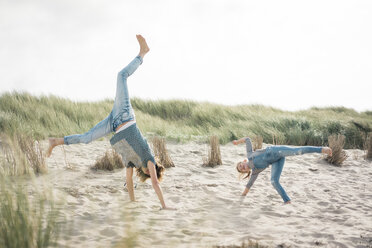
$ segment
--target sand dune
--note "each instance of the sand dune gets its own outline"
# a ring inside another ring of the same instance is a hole
[[[349,157],[341,168],[332,166],[326,163],[320,154],[310,154],[287,158],[280,181],[292,200],[292,205],[283,205],[281,198],[270,184],[270,169],[262,172],[246,198],[242,199],[240,195],[247,181],[238,181],[238,174],[235,169],[235,163],[245,157],[245,146],[221,145],[223,165],[215,168],[205,168],[201,166],[203,157],[207,154],[207,145],[194,143],[180,144],[168,144],[169,153],[177,167],[167,169],[164,180],[161,184],[167,204],[178,209],[174,211],[160,211],[160,204],[150,183],[138,183],[135,192],[137,202],[130,202],[129,197],[123,186],[125,179],[125,170],[119,170],[112,172],[98,172],[90,170],[90,166],[110,148],[109,142],[105,140],[86,144],[57,147],[48,161],[49,173],[44,178],[52,182],[55,192],[65,197],[66,204],[62,211],[67,219],[73,221],[72,227],[62,235],[60,243],[75,247],[100,247],[119,246],[120,242],[129,242],[128,237],[134,241],[137,247],[209,247],[215,245],[239,244],[243,241],[250,239],[269,246],[294,247],[372,247],[372,162],[363,159],[363,150],[347,150]]]

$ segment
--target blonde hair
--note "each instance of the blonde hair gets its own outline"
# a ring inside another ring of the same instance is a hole
[[[250,175],[252,170],[251,169],[247,172],[241,172],[239,169],[239,164],[243,162],[238,162],[236,166],[237,171],[240,173],[239,176],[239,178],[240,180],[248,178]],[[246,176],[243,175],[247,174],[246,175]]]
[[[164,170],[165,170],[163,165],[161,165],[157,160],[155,165],[156,173],[156,174],[159,181],[161,181],[163,177]],[[138,178],[139,178],[141,182],[145,182],[147,179],[151,177],[150,175],[143,172],[142,168],[136,168],[136,174]]]

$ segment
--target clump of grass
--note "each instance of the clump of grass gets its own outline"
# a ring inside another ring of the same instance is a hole
[[[43,174],[47,172],[47,166],[45,161],[45,157],[41,148],[41,146],[39,142],[32,139],[32,138],[22,135],[17,137],[18,143],[21,149],[25,155],[29,164],[32,168],[35,174]]]
[[[3,175],[0,175],[0,247],[23,247],[21,248],[47,247],[55,245],[59,237],[60,229],[60,225],[58,219],[59,212],[58,207],[55,206],[55,201],[51,194],[34,192],[31,196],[26,187],[17,182],[6,179]]]
[[[248,243],[244,242],[240,245],[231,245],[223,246],[225,245],[221,246],[217,245],[218,246],[214,246],[214,248],[269,248],[266,246],[264,246],[255,241],[249,240],[248,239]]]
[[[110,150],[105,152],[104,156],[101,156],[103,157],[97,159],[95,163],[91,168],[91,169],[96,170],[106,170],[111,171],[115,169],[119,169],[124,168],[124,166],[121,158],[119,154],[118,154],[113,150],[112,149]]]
[[[258,135],[257,135],[255,136],[254,136],[252,140],[253,142],[253,149],[254,151],[258,149],[262,149],[263,143],[263,137]]]
[[[365,158],[368,159],[372,158],[372,151],[370,151],[372,145],[371,144],[372,129],[368,124],[360,123],[359,123],[355,121],[352,122],[360,132],[363,140],[363,150],[365,150]]]
[[[330,135],[328,139],[329,146],[332,150],[332,156],[327,156],[326,159],[329,163],[339,166],[343,165],[342,164],[347,158],[348,157],[346,153],[343,149],[343,148],[345,144],[345,136],[341,135]]]
[[[4,135],[1,138],[3,143],[2,147],[2,151],[3,155],[0,162],[0,172],[4,175],[9,175],[13,176],[30,174],[32,172],[36,174],[43,174],[47,172],[47,167],[43,153],[39,142],[35,141],[31,138],[23,135],[12,137],[14,138]]]
[[[2,143],[2,148],[1,146],[2,154],[0,164],[0,175],[10,176],[25,175],[30,174],[31,170],[24,155],[22,151],[18,145],[14,140],[9,137],[5,135],[1,137]]]
[[[218,137],[214,135],[210,137],[210,147],[207,159],[204,159],[203,164],[204,166],[213,167],[218,165],[222,165],[222,161],[221,157],[220,146]]]
[[[170,157],[166,148],[166,143],[164,138],[161,138],[156,136],[152,138],[152,143],[155,156],[158,158],[160,164],[161,164],[166,168],[173,167],[175,166],[171,158]]]
[[[372,133],[370,133],[367,140],[367,151],[366,158],[371,160],[372,158]]]
[[[275,134],[273,134],[272,137],[272,144],[275,145],[279,145],[284,144],[284,138],[279,135]]]

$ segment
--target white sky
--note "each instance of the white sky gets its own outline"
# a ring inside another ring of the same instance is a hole
[[[170,0],[166,1],[138,0],[129,1],[119,0],[104,1],[100,0],[0,0],[0,93],[16,90],[29,92],[36,95],[49,93],[79,101],[90,100],[94,101],[114,97],[117,72],[139,53],[134,34],[141,33],[147,40],[152,51],[145,57],[145,62],[129,80],[130,95],[148,99],[190,99],[200,101],[207,101],[229,105],[258,103],[286,110],[306,109],[312,106],[342,106],[361,111],[372,110],[372,1],[341,0],[285,1],[270,0],[266,1],[230,0]]]

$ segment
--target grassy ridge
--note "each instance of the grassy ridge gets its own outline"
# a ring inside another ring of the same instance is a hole
[[[266,143],[272,143],[274,137],[280,144],[303,145],[325,145],[329,135],[339,133],[346,136],[346,148],[363,148],[363,137],[366,133],[371,131],[372,123],[372,111],[360,113],[343,107],[313,108],[302,111],[290,112],[260,105],[227,106],[209,103],[179,100],[151,101],[134,98],[132,104],[135,110],[137,122],[142,132],[147,135],[159,135],[176,141],[205,140],[211,135],[217,135],[222,143],[226,143],[234,139],[248,135],[261,135]],[[108,100],[97,102],[76,102],[53,96],[36,97],[26,93],[8,93],[0,96],[0,132],[4,132],[9,134],[24,133],[40,140],[50,136],[59,137],[70,134],[86,132],[110,113],[114,101]]]

